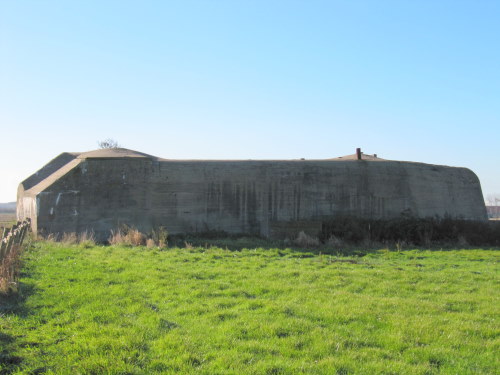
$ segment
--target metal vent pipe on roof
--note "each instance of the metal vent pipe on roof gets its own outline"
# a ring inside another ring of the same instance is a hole
[[[356,148],[356,150],[357,160],[361,160],[361,148]]]

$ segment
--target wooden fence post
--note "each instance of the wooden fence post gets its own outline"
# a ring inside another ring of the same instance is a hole
[[[1,277],[4,285],[7,289],[7,291],[16,292],[18,291],[19,263],[18,254],[12,253],[21,250],[27,232],[31,227],[29,219],[22,222],[18,222],[10,228],[4,228],[2,235],[0,238],[0,264],[2,267],[2,273]],[[6,263],[7,257],[9,259]]]
[[[26,222],[22,229],[20,236],[20,245],[22,245],[26,234],[28,229],[27,224],[26,226]]]
[[[0,263],[2,262],[4,257],[4,253],[6,253],[6,248],[7,244],[6,239],[2,238],[0,244]]]
[[[11,228],[4,228],[4,232],[2,238],[0,248],[0,262],[2,262],[7,253],[8,239],[9,235],[11,231]]]
[[[2,236],[0,239],[0,264],[8,256],[14,246],[22,246],[27,232],[30,226],[30,220],[25,220],[27,221],[19,222],[10,228],[4,228]]]
[[[9,256],[9,254],[12,248],[14,237],[11,231],[11,235],[8,238],[8,240],[6,248],[5,257]]]

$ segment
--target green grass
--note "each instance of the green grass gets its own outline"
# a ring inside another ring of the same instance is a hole
[[[496,374],[500,368],[498,310],[499,303],[498,250],[371,252],[362,257],[325,255],[289,250],[267,249],[232,251],[215,248],[171,249],[165,251],[120,247],[82,247],[37,243],[25,254],[21,296],[1,299],[0,320],[0,373],[95,374]]]

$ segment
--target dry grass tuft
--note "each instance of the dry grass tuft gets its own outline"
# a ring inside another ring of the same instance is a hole
[[[121,245],[138,246],[142,246],[147,245],[146,236],[137,229],[133,228],[125,227],[121,229],[116,231],[111,230],[111,235],[108,241],[111,245]]]
[[[301,231],[296,239],[293,241],[295,245],[302,247],[306,247],[306,248],[319,246],[320,243],[318,238],[307,235],[304,231]]]
[[[142,246],[146,245],[146,236],[138,230],[136,229],[132,229],[127,233],[126,237],[129,244],[133,246]]]
[[[78,244],[84,247],[90,247],[95,246],[96,242],[94,233],[91,231],[85,231],[78,234],[74,232],[63,233],[59,241],[57,236],[53,234],[49,234],[45,239],[45,241],[52,242],[58,242],[62,243],[66,245],[74,245]]]
[[[96,245],[95,235],[94,232],[90,231],[86,231],[79,234],[79,242],[80,246],[82,246],[86,248],[88,248],[92,247]]]
[[[63,244],[70,245],[77,244],[78,242],[78,237],[76,233],[74,232],[70,232],[72,233],[64,233],[61,238],[60,242],[65,243]]]
[[[126,243],[125,240],[125,236],[121,230],[115,230],[117,231],[111,230],[111,234],[109,238],[108,239],[109,244],[112,245],[121,245]]]
[[[38,234],[37,239],[39,239],[47,242],[54,243],[58,242],[58,235],[54,233],[49,233],[48,235]]]
[[[153,229],[151,233],[151,238],[159,248],[164,248],[168,246],[168,231],[162,226],[161,226],[156,229]]]
[[[327,241],[326,244],[330,247],[337,249],[338,249],[344,246],[344,241],[334,235],[331,235]]]

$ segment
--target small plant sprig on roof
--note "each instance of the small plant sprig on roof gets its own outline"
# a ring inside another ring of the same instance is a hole
[[[118,148],[120,147],[119,143],[116,140],[109,138],[102,141],[98,141],[98,145],[100,149],[109,149]]]

